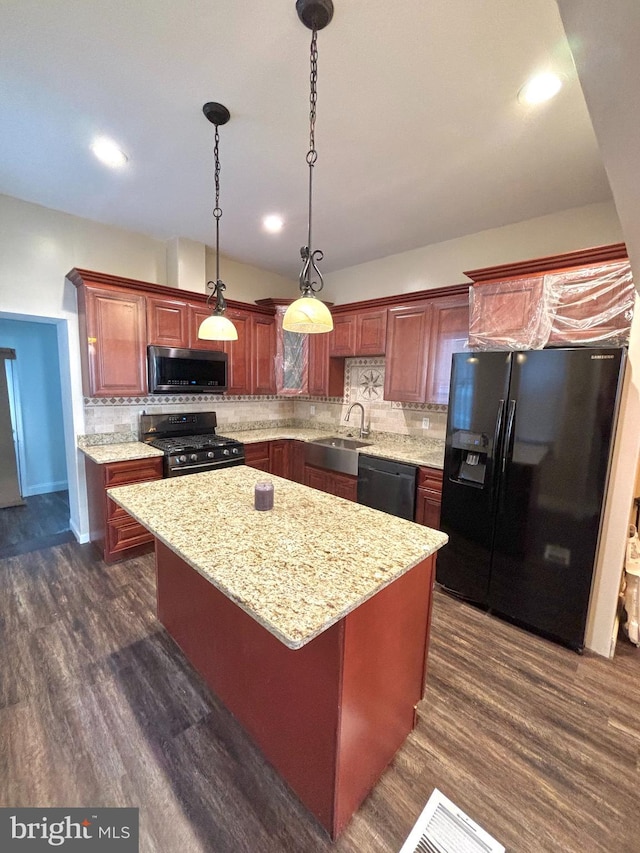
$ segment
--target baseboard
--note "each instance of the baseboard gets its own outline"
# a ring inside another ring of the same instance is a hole
[[[36,484],[25,488],[23,493],[23,497],[27,497],[42,494],[50,493],[69,489],[67,480],[53,482]]]
[[[87,544],[90,540],[90,536],[89,532],[83,533],[80,532],[75,525],[71,519],[70,521],[70,529],[77,541],[81,544]]]

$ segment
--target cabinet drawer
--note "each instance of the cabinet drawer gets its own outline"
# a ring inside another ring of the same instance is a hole
[[[162,478],[162,457],[154,457],[147,459],[140,459],[106,464],[104,472],[105,488]]]
[[[422,467],[418,468],[418,487],[431,490],[441,494],[442,490],[443,473],[442,470]]]
[[[107,548],[110,553],[121,551],[140,545],[152,542],[154,537],[148,530],[129,516],[125,514],[127,518],[116,521],[112,521],[107,524]]]
[[[134,521],[133,520],[130,515],[120,506],[108,497],[106,497],[106,508],[107,506],[106,516],[107,522],[116,521],[122,522],[124,520]]]

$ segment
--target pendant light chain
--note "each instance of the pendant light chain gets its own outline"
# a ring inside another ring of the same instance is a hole
[[[306,161],[309,167],[308,222],[308,236],[307,245],[301,248],[301,256],[304,261],[300,275],[300,286],[304,293],[311,294],[318,292],[323,288],[323,277],[317,265],[323,258],[323,252],[319,250],[312,250],[312,202],[313,180],[313,168],[317,160],[317,151],[315,147],[315,131],[317,96],[317,63],[318,59],[317,36],[317,30],[313,29],[310,50],[309,144],[309,149],[306,156]],[[315,281],[310,279],[315,272]]]
[[[216,283],[220,281],[219,268],[219,222],[222,215],[222,210],[219,205],[220,187],[220,176],[219,141],[219,131],[217,123],[215,126],[214,147],[214,156],[215,166],[214,170],[215,192],[215,207],[213,211],[213,215],[215,219],[216,235]]]

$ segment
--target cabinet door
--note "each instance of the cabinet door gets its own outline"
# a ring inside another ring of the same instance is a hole
[[[426,402],[447,404],[448,400],[452,358],[452,353],[464,351],[468,339],[469,327],[469,306],[467,298],[453,297],[432,300],[432,318],[429,345]]]
[[[186,302],[164,299],[147,296],[147,325],[148,343],[153,345],[182,348],[189,346],[188,312]]]
[[[275,394],[276,390],[275,383],[275,368],[276,340],[275,333],[276,329],[274,316],[265,316],[257,315],[252,318],[252,394]]]
[[[123,291],[101,289],[85,287],[85,298],[87,348],[83,379],[84,393],[88,396],[102,397],[113,396],[144,396],[147,392],[146,369],[146,300],[144,295],[138,295]]]
[[[419,467],[418,472],[418,486],[416,494],[416,501],[415,522],[439,530],[442,492],[443,471],[436,469]]]
[[[250,467],[269,472],[271,468],[269,448],[269,442],[258,442],[245,445],[245,464]]]
[[[386,365],[384,398],[388,400],[410,402],[425,402],[427,373],[428,340],[432,313],[429,305],[389,308],[387,322]]]
[[[228,308],[226,314],[236,328],[238,335],[238,340],[220,342],[221,347],[228,356],[228,394],[237,395],[251,395],[251,315],[247,312],[241,310]]]
[[[355,356],[376,356],[385,354],[387,315],[386,309],[362,311],[356,315],[356,335]]]
[[[310,334],[308,338],[308,393],[312,396],[342,397],[344,393],[344,358],[329,358],[329,334]]]
[[[543,276],[540,275],[496,282],[483,283],[473,286],[471,294],[469,326],[469,342],[471,347],[488,348],[524,349],[541,348],[547,343],[549,329],[548,325],[549,319],[544,300]]]
[[[312,466],[306,465],[304,471],[304,484],[310,487],[324,492],[328,492],[328,472],[322,469],[319,469]]]
[[[302,484],[304,483],[305,473],[305,442],[295,440],[289,442],[291,446],[290,459],[290,476],[293,481]]]
[[[345,314],[339,315],[333,317],[334,327],[333,331],[329,335],[329,355],[332,357],[350,357],[355,355],[356,349],[356,314]]]
[[[290,473],[290,447],[291,441],[282,439],[269,442],[270,472],[274,475],[289,479],[291,478]]]
[[[357,477],[352,476],[335,472],[327,472],[327,490],[332,494],[357,503]]]

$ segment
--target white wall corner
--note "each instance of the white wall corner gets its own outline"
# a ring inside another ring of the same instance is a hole
[[[167,268],[167,282],[170,287],[201,293],[206,292],[206,246],[202,243],[180,237],[176,237],[166,242]]]
[[[640,450],[640,432],[637,425],[640,421],[640,297],[636,297],[635,318],[632,327],[628,352],[629,357],[623,385],[608,486],[606,497],[588,616],[585,643],[587,648],[605,657],[611,657],[616,648],[612,640],[615,631],[618,601],[627,541],[630,509],[633,501],[636,471]]]

